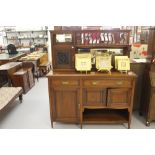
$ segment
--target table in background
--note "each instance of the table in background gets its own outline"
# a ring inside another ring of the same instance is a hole
[[[11,83],[11,75],[15,72],[21,68],[22,68],[22,62],[11,62],[4,64],[0,66],[0,77],[5,77],[1,79],[6,81],[5,82],[1,81],[0,82],[2,84],[3,84],[7,82],[8,82],[10,87]]]
[[[9,55],[8,53],[1,53],[0,56],[0,65],[7,64],[5,63],[16,61],[22,57],[26,55],[26,53],[19,52],[18,54],[13,54]]]

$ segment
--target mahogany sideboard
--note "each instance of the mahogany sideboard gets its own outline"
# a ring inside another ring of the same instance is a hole
[[[116,72],[112,72],[111,74],[95,72],[91,72],[86,74],[85,73],[71,72],[55,72],[51,71],[47,76],[48,78],[48,86],[49,92],[50,110],[51,124],[53,128],[53,122],[79,123],[81,128],[83,124],[90,123],[128,123],[128,128],[130,128],[133,105],[133,101],[135,85],[135,81],[137,76],[132,72],[127,74]]]

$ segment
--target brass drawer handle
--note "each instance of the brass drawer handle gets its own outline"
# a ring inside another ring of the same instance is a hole
[[[64,85],[68,85],[70,83],[67,81],[62,81],[63,86]]]
[[[80,104],[78,104],[78,109],[80,109]]]
[[[118,85],[122,85],[124,83],[121,81],[117,81],[116,84]]]
[[[97,85],[99,83],[95,81],[91,83],[94,85]]]

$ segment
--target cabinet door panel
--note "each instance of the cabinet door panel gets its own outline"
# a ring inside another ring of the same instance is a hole
[[[107,102],[107,106],[112,107],[120,106],[123,107],[128,107],[130,102],[130,89],[124,89],[126,88],[122,89],[124,88],[120,89],[116,88],[117,89],[108,89],[108,95]]]
[[[78,117],[78,105],[79,95],[78,90],[72,89],[68,90],[55,90],[54,97],[56,98],[54,99],[55,105],[54,103],[55,109],[55,116],[56,120],[76,121]]]
[[[74,48],[73,50],[72,46],[61,46],[63,47],[58,46],[57,48],[57,46],[53,48],[53,67],[56,69],[70,69],[74,67]]]
[[[92,89],[88,88],[90,89],[84,89],[83,98],[83,105],[86,106],[106,106],[106,89],[98,89],[96,88]]]
[[[150,111],[150,115],[149,113],[151,119],[155,119],[155,96],[154,92],[152,92],[151,96],[150,105],[150,109],[149,107]]]

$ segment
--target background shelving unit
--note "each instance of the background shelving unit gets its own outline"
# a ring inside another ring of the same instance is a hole
[[[30,46],[34,44],[42,46],[46,45],[46,44],[48,40],[47,30],[28,30],[26,31],[6,31],[6,40],[7,44],[14,44],[15,46],[20,48],[21,47],[32,47]]]

